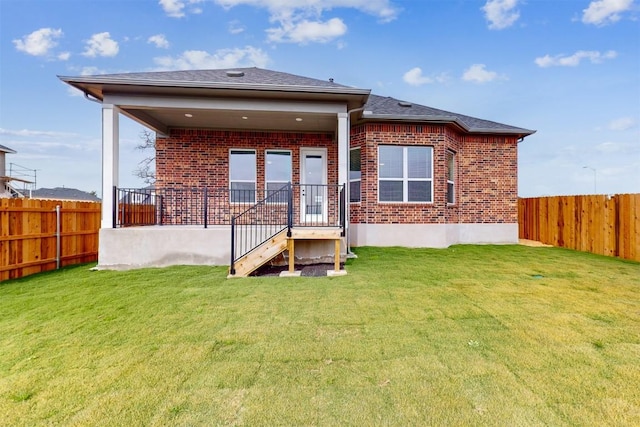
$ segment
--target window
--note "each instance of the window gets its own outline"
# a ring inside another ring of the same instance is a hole
[[[455,204],[455,153],[451,151],[447,151],[447,204]]]
[[[420,146],[379,146],[379,180],[378,193],[380,202],[432,202],[432,147]]]
[[[291,181],[292,173],[291,151],[275,150],[267,150],[265,157],[265,176],[266,196],[269,197]],[[279,202],[283,203],[287,200],[279,200],[287,196],[281,193],[275,196],[269,201],[278,203]]]
[[[234,203],[255,203],[256,195],[256,154],[255,150],[244,150],[230,149],[229,171],[230,191],[230,201]]]
[[[350,149],[350,160],[349,183],[350,187],[349,192],[350,198],[350,202],[361,202],[361,148]]]

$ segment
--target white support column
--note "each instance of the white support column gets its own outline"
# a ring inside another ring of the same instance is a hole
[[[119,109],[115,106],[111,104],[102,104],[102,207],[101,228],[113,228],[113,213],[117,200],[114,200],[113,187],[118,186],[119,168]]]
[[[345,184],[345,188],[344,192],[345,198],[345,218],[344,223],[346,239],[348,242],[349,230],[349,179],[349,133],[350,131],[349,126],[348,113],[338,113],[338,126],[337,130],[338,154],[338,184]],[[347,242],[347,252],[349,252],[349,248]]]
[[[348,133],[349,131],[348,126],[347,113],[338,113],[338,130],[337,134],[338,144],[338,184],[344,184],[348,183],[348,172],[349,168],[348,161]]]

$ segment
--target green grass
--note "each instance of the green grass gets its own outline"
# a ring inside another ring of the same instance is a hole
[[[640,425],[640,264],[560,249],[513,246],[456,246],[446,249],[360,248],[347,266],[349,276],[330,278],[256,278],[225,280],[226,268],[178,267],[121,272],[91,271],[85,265],[0,284],[0,425],[250,425],[354,425],[557,425]]]

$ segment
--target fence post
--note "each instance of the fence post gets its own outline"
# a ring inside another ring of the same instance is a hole
[[[231,223],[231,252],[230,269],[230,273],[231,275],[235,275],[235,264],[234,266],[235,258],[235,222],[236,218],[232,216]]]
[[[203,192],[204,198],[204,229],[208,228],[208,192],[207,187],[205,187]]]
[[[61,251],[61,206],[56,204],[56,269],[60,269]]]
[[[340,226],[342,230],[341,235],[343,238],[346,234],[346,226],[345,228],[346,222],[346,193],[345,189],[347,184],[343,184],[343,185],[338,187],[339,189],[339,218]]]
[[[119,203],[118,198],[118,191],[116,186],[113,186],[113,201],[112,222],[113,226],[111,227],[116,228],[117,222],[117,212]]]
[[[291,182],[288,182],[287,187],[288,192],[287,211],[287,237],[291,237],[292,235],[291,228],[292,230],[293,214],[293,191]]]

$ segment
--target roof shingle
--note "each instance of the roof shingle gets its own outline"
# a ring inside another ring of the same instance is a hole
[[[403,118],[407,120],[414,118],[417,120],[450,121],[456,121],[469,131],[474,132],[479,132],[483,131],[490,132],[509,132],[518,133],[520,130],[527,134],[533,133],[533,131],[492,121],[477,118],[434,108],[389,97],[384,97],[372,94],[371,93],[363,111],[369,111],[374,118],[386,116],[398,119]]]
[[[147,80],[151,82],[165,81],[203,83],[256,84],[262,85],[293,86],[327,88],[344,88],[349,86],[340,85],[329,80],[322,80],[254,67],[248,68],[219,69],[174,71],[107,74],[92,77],[107,79],[138,80]],[[239,71],[243,76],[233,76]]]

